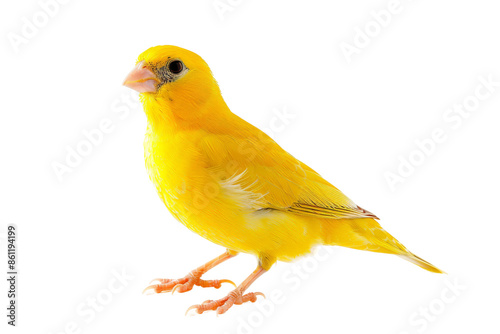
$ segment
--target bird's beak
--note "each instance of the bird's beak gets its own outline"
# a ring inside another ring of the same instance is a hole
[[[148,92],[156,92],[156,88],[159,81],[155,74],[147,67],[144,61],[140,61],[135,67],[128,75],[124,81],[123,85],[130,88],[135,90],[141,93]]]

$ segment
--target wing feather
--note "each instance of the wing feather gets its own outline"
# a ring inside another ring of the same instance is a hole
[[[315,171],[295,158],[283,149],[269,137],[259,130],[248,124],[250,130],[229,134],[217,134],[211,133],[204,136],[200,143],[202,153],[206,158],[206,167],[221,181],[233,178],[237,175],[241,175],[237,179],[242,189],[247,189],[260,195],[261,209],[274,209],[302,215],[336,219],[347,218],[373,218],[378,219],[374,214],[358,206],[339,190],[324,179]]]

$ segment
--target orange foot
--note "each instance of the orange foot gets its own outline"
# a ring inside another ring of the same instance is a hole
[[[155,293],[161,293],[172,292],[172,294],[176,291],[181,293],[189,291],[196,285],[202,287],[213,287],[217,289],[220,288],[222,283],[229,283],[236,287],[236,285],[231,281],[226,279],[218,280],[202,280],[200,276],[204,273],[198,270],[194,270],[184,277],[179,279],[164,279],[158,278],[151,281],[150,284],[155,281],[157,281],[161,284],[156,284],[150,285],[143,290],[143,294],[152,289]]]
[[[265,294],[258,292],[245,294],[237,288],[231,292],[225,297],[221,299],[213,301],[214,300],[207,300],[201,304],[190,306],[186,312],[186,316],[189,311],[194,309],[199,315],[206,311],[212,310],[216,311],[217,315],[225,313],[229,308],[235,304],[239,305],[249,301],[253,303],[257,300],[257,296],[260,295],[265,298]]]

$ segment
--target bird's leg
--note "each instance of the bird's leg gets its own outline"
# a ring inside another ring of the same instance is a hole
[[[213,301],[214,300],[208,300],[200,304],[189,307],[186,314],[193,309],[199,314],[209,310],[215,310],[217,315],[225,313],[233,304],[239,305],[247,301],[256,302],[258,294],[265,297],[262,293],[258,292],[254,292],[245,294],[244,293],[251,284],[266,271],[259,265],[256,270],[241,283],[236,289],[231,292],[225,297],[221,299]]]
[[[173,292],[185,292],[191,290],[194,285],[205,287],[211,287],[220,288],[222,283],[228,283],[233,284],[236,288],[236,285],[231,281],[226,279],[218,280],[202,280],[201,277],[205,273],[219,264],[237,255],[239,253],[229,250],[226,251],[226,252],[192,271],[184,277],[179,279],[162,279],[160,278],[152,280],[151,283],[158,280],[159,284],[150,285],[144,289],[143,293],[150,290],[154,291],[156,293]]]

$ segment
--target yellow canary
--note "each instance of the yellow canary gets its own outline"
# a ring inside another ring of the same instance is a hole
[[[147,117],[148,125],[144,145],[147,171],[166,207],[185,226],[205,238],[226,248],[227,252],[178,279],[154,279],[159,283],[148,286],[145,291],[160,293],[170,291],[187,292],[195,285],[219,288],[223,282],[233,283],[228,280],[204,280],[200,277],[210,269],[241,252],[256,255],[259,265],[251,275],[224,298],[189,307],[199,313],[213,309],[219,314],[226,312],[232,305],[255,300],[260,293],[244,293],[251,284],[277,261],[289,261],[309,253],[316,245],[337,245],[356,249],[397,255],[431,272],[442,273],[438,268],[413,254],[380,226],[375,215],[357,205],[312,169],[288,153],[267,135],[231,112],[222,97],[219,87],[205,61],[195,53],[175,46],[155,46],[139,55],[136,66],[126,78],[124,85],[138,91]]]

